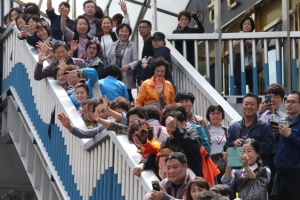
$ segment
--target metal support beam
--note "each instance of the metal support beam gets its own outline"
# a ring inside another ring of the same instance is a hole
[[[222,94],[222,57],[221,38],[221,0],[215,0],[214,17],[215,21],[214,26],[214,32],[219,34],[219,39],[217,40],[215,40],[215,87],[216,91],[220,94]]]
[[[112,0],[109,0],[106,7],[104,12],[106,16],[109,16],[109,8],[111,4]]]
[[[152,29],[154,32],[158,30],[157,27],[157,0],[151,0],[151,4],[152,16]]]
[[[290,93],[291,89],[291,64],[290,59],[291,59],[290,40],[290,28],[289,3],[291,1],[282,0],[282,31],[287,31],[287,37],[283,39],[283,51],[281,52],[284,52],[283,59],[283,67],[282,65],[284,79],[283,84],[284,82],[284,88],[287,94]]]

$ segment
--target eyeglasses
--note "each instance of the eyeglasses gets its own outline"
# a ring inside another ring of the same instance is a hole
[[[211,112],[210,115],[212,115],[216,116],[217,115],[221,115],[223,113],[217,112],[218,113]]]
[[[148,26],[139,26],[138,29],[139,30],[145,29],[150,27]]]
[[[87,48],[90,50],[97,50],[97,47],[93,47],[91,46]]]
[[[298,101],[292,100],[287,100],[286,99],[285,104],[291,104],[300,103]]]

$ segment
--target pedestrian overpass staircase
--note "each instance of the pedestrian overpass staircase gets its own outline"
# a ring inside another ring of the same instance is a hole
[[[37,199],[72,199],[76,200],[99,199],[104,200],[108,199],[115,200],[123,199],[130,200],[138,200],[143,199],[144,194],[152,189],[151,181],[157,179],[154,173],[146,170],[139,178],[132,175],[132,168],[138,164],[140,157],[134,145],[128,143],[127,137],[123,135],[117,135],[113,132],[105,131],[91,139],[78,139],[67,131],[56,118],[56,114],[63,112],[71,119],[71,123],[81,128],[86,128],[84,124],[64,90],[52,77],[37,82],[33,79],[37,56],[36,50],[28,46],[25,41],[17,40],[17,28],[9,27],[1,36],[0,41],[2,52],[1,66],[2,74],[0,106],[1,118],[1,135],[0,142],[4,140],[13,143],[34,191]],[[225,110],[224,125],[228,125],[232,119],[239,120],[240,116],[188,62],[168,43],[168,47],[171,49],[173,60],[173,72],[174,82],[177,90],[186,89],[192,91],[195,95],[194,113],[204,116],[207,108],[210,104],[220,104]],[[1,163],[7,162],[12,158],[12,154],[0,155]],[[13,171],[7,167],[0,170],[0,188],[1,184],[1,175]],[[52,112],[54,116],[54,124],[50,124]],[[0,146],[3,149],[9,143]],[[10,174],[14,178],[14,173]]]

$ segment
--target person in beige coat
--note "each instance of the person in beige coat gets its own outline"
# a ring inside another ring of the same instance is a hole
[[[137,65],[138,61],[138,51],[136,46],[133,42],[129,41],[129,38],[132,32],[132,31],[131,27],[127,24],[123,23],[118,26],[116,31],[119,38],[120,39],[115,42],[114,41],[112,48],[111,48],[109,53],[107,59],[108,64],[114,64],[121,68],[120,69],[122,73],[121,80],[125,85],[127,88],[129,97],[129,101],[131,102],[133,101],[133,97],[131,92],[131,88],[132,89],[136,88],[136,81],[134,78],[134,74],[135,66]]]

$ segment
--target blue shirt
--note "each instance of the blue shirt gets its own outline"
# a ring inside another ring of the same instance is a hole
[[[47,14],[51,22],[51,35],[54,39],[64,41],[66,41],[64,37],[63,39],[63,34],[61,30],[60,24],[61,20],[61,16],[56,14],[54,10],[54,8],[52,11],[46,10],[46,14]],[[74,24],[74,20],[72,20],[68,18],[66,21],[66,26],[71,30],[73,30]]]
[[[127,89],[124,83],[111,76],[107,76],[106,78],[99,80],[99,86],[103,97],[105,96],[107,97],[109,101],[111,101],[115,99],[120,96],[121,96],[129,100]]]

